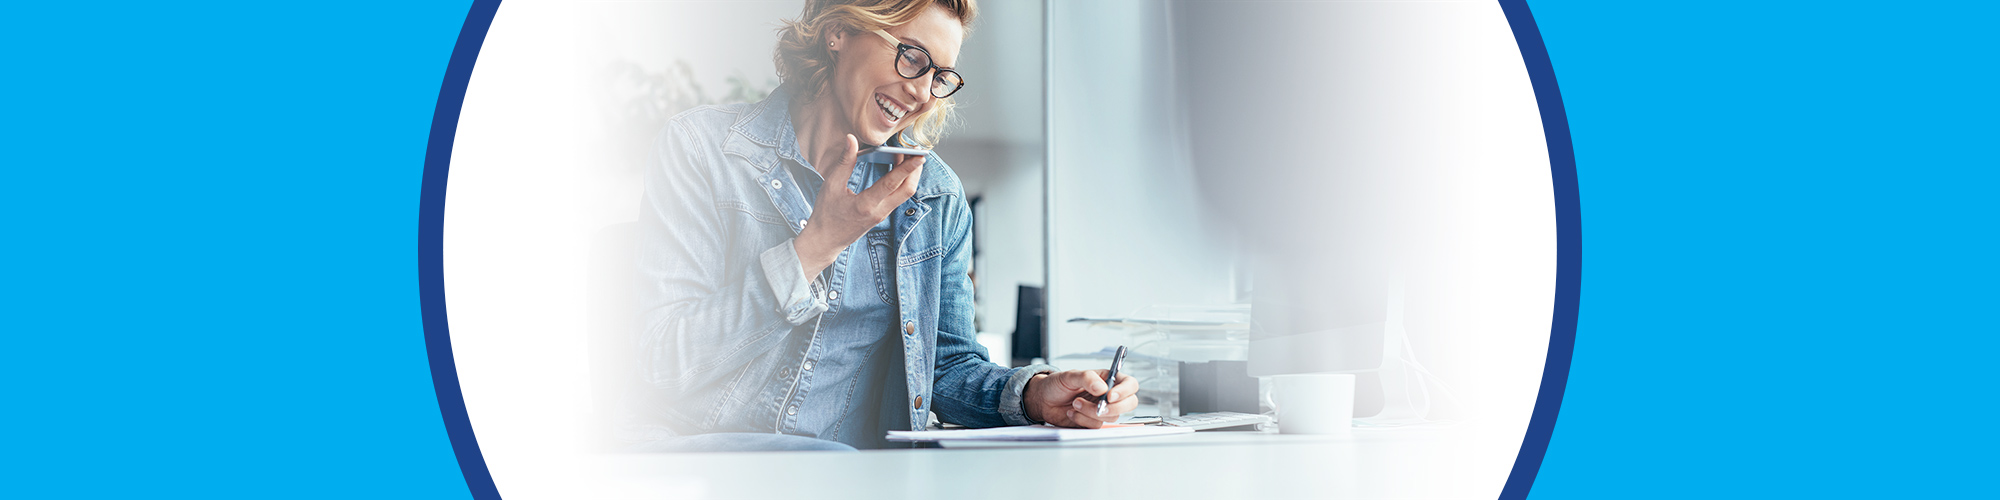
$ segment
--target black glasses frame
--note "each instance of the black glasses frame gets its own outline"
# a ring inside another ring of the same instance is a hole
[[[872,30],[886,40],[895,43],[897,50],[895,58],[891,61],[897,71],[898,75],[906,79],[917,79],[929,74],[933,77],[934,83],[931,87],[931,93],[935,98],[942,99],[946,98],[965,88],[967,84],[963,75],[954,70],[942,68],[937,66],[933,57],[924,48],[903,43],[881,30]],[[915,50],[923,54],[927,67],[912,75],[903,75],[900,61],[908,50]],[[958,85],[944,95],[936,95],[935,90],[943,80],[943,73],[950,73],[957,78]]]

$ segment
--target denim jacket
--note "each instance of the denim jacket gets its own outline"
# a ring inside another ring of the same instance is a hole
[[[816,317],[827,310],[825,277],[845,273],[844,258],[822,277],[805,277],[792,242],[809,218],[815,193],[805,193],[793,173],[814,171],[799,152],[788,108],[791,90],[783,87],[759,103],[699,107],[673,117],[655,144],[659,164],[645,172],[646,194],[642,207],[639,258],[643,330],[637,343],[638,369],[647,393],[637,408],[643,433],[652,437],[720,432],[792,432],[799,422],[826,421],[837,408],[800,407],[797,390],[809,378],[827,340],[844,332],[822,330]],[[961,184],[952,170],[933,153],[926,160],[917,191],[883,222],[894,241],[876,242],[894,249],[893,281],[894,325],[868,325],[875,333],[892,328],[899,335],[874,334],[901,352],[902,392],[905,402],[898,415],[880,415],[881,422],[899,428],[925,430],[933,410],[941,420],[974,427],[1030,424],[1021,407],[1023,387],[1034,374],[1054,370],[1046,365],[1010,369],[990,362],[973,329],[973,287],[967,274],[971,261],[971,216]],[[879,169],[857,168],[846,184],[857,191],[872,182]],[[866,253],[869,237],[848,248]]]

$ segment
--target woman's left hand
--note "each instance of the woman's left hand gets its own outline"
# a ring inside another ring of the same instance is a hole
[[[1122,414],[1136,409],[1138,384],[1130,375],[1119,375],[1115,386],[1108,386],[1105,382],[1106,370],[1071,370],[1034,376],[1028,383],[1024,392],[1024,410],[1030,419],[1062,427],[1101,428],[1106,424],[1116,422]],[[1101,416],[1097,410],[1097,396],[1108,392],[1107,403]]]

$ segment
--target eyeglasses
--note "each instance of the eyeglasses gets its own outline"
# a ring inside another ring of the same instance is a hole
[[[902,43],[898,39],[882,30],[873,31],[898,48],[895,63],[899,75],[906,79],[915,79],[923,76],[927,73],[933,73],[933,78],[930,91],[933,96],[940,99],[947,98],[964,87],[963,77],[953,70],[937,67],[928,52],[923,48]]]

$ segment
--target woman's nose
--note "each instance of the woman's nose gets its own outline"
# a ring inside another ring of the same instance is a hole
[[[933,80],[930,74],[926,73],[918,78],[907,80],[904,85],[907,95],[911,98],[914,107],[922,107],[934,98],[930,91],[930,85]]]

